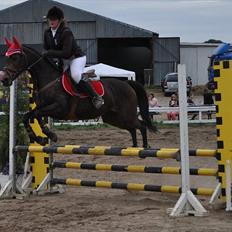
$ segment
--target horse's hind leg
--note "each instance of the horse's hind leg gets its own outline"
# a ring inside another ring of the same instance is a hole
[[[137,129],[133,128],[128,130],[130,133],[132,137],[132,141],[133,145],[131,146],[136,147],[137,147],[137,141],[136,130]]]
[[[143,142],[143,147],[145,148],[150,147],[148,145],[147,134],[147,130],[146,126],[142,120],[139,120],[139,121],[141,125],[139,129],[141,133]]]
[[[143,147],[146,148],[150,146],[148,146],[147,135],[147,131],[146,127],[142,127],[141,129],[140,127],[140,131],[142,136],[143,143]]]

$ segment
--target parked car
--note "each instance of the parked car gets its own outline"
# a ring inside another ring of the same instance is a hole
[[[164,95],[166,95],[177,92],[178,90],[178,74],[176,73],[167,73],[161,80],[161,87],[164,93]],[[192,85],[192,81],[190,77],[189,76],[186,78],[187,90],[188,95],[191,91]]]

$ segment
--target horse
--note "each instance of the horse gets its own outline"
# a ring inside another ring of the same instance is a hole
[[[152,123],[149,114],[148,98],[144,87],[138,82],[129,80],[125,81],[110,78],[100,80],[104,88],[104,96],[103,94],[104,104],[97,110],[93,105],[90,97],[82,98],[78,96],[72,96],[65,91],[62,85],[61,80],[62,73],[58,69],[55,63],[44,57],[37,51],[27,46],[23,45],[14,37],[12,42],[5,37],[6,43],[9,47],[6,53],[6,59],[4,68],[0,73],[0,80],[4,86],[10,86],[16,78],[26,71],[30,73],[32,80],[34,93],[33,98],[37,106],[23,115],[23,122],[30,139],[41,145],[45,145],[46,139],[40,136],[36,136],[30,125],[30,120],[37,119],[41,127],[43,133],[54,142],[58,141],[57,135],[48,128],[41,117],[49,117],[60,120],[80,120],[93,119],[101,116],[103,122],[128,131],[132,136],[133,147],[137,147],[136,129],[140,130],[143,142],[143,147],[148,147],[147,134],[147,129],[154,133],[158,130]],[[138,105],[142,120],[138,118],[137,109]]]

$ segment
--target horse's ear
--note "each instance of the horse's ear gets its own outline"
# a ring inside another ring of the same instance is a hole
[[[12,44],[10,41],[11,40],[8,40],[5,36],[4,38],[6,43],[9,48]]]
[[[15,38],[17,37],[13,37],[13,41],[16,47],[21,49],[21,47],[22,47],[20,42]]]

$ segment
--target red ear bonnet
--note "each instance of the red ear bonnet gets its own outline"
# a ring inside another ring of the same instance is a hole
[[[4,38],[6,43],[9,48],[12,44],[5,36]]]
[[[14,54],[18,53],[22,53],[22,47],[18,40],[14,37],[13,38],[13,43],[11,43],[6,37],[5,39],[6,43],[8,46],[9,47],[5,55],[6,56],[8,57]]]

